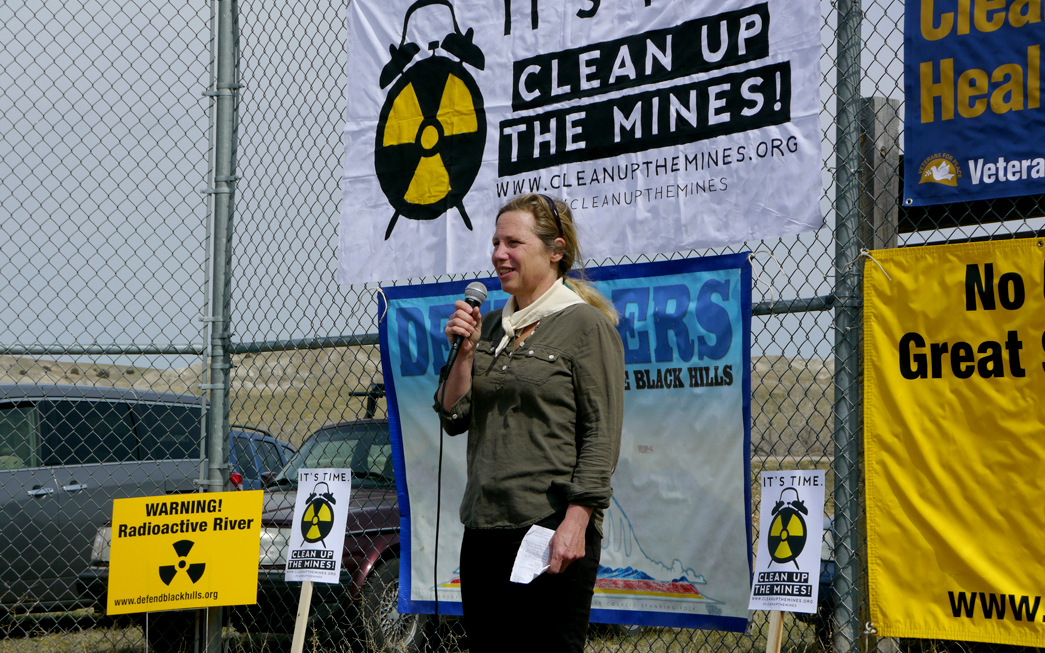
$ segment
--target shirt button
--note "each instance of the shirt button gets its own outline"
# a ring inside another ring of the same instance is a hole
[[[555,356],[553,355],[549,355],[548,358],[550,360],[554,360]]]
[[[455,413],[455,414],[452,415],[452,419],[458,419],[459,415]]]
[[[506,370],[507,368],[507,366],[506,365],[501,367],[502,371]]]
[[[534,353],[534,351],[533,350],[529,350],[528,353],[528,355],[532,356]]]

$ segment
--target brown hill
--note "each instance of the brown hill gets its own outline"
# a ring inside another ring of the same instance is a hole
[[[261,428],[296,445],[309,433],[322,425],[364,416],[365,400],[349,393],[364,392],[372,383],[381,382],[380,358],[376,346],[241,355],[234,357],[231,378],[230,422]],[[765,356],[753,359],[752,392],[752,457],[815,457],[830,452],[833,397],[833,361],[828,360]],[[102,385],[201,394],[203,363],[187,367],[163,369],[109,364],[91,360],[61,361],[41,358],[0,356],[0,382],[23,382]]]

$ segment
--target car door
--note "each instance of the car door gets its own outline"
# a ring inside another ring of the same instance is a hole
[[[34,402],[0,405],[0,603],[7,610],[31,607],[47,595],[47,559],[57,553],[53,543],[59,539],[59,494],[56,481],[50,469],[42,465],[38,410]]]
[[[206,476],[204,435],[201,429],[202,419],[202,407],[197,404],[149,403],[139,402],[131,405],[140,442],[139,459],[146,465],[140,482],[148,488],[150,495],[185,493],[199,490],[195,480]]]
[[[252,432],[233,428],[230,432],[230,449],[229,460],[230,470],[242,475],[241,490],[261,490],[266,476],[272,477],[286,464],[294,450],[290,447],[261,432]]]
[[[280,470],[288,461],[294,450],[281,442],[266,440],[258,440],[258,453],[261,460],[261,469],[262,475],[267,474],[274,474]]]
[[[112,499],[134,493],[151,494],[163,486],[139,471],[140,463],[136,461],[138,446],[129,405],[124,401],[104,400],[51,400],[41,402],[41,432],[44,443],[45,462],[50,466],[56,482],[60,509],[59,536],[52,546],[52,554],[49,558],[47,580],[51,585],[47,593],[50,601],[67,606],[76,602],[78,597],[75,586],[76,576],[87,569],[91,543],[98,527],[112,518]]]
[[[260,489],[261,485],[259,460],[256,454],[256,447],[260,440],[252,438],[248,432],[234,430],[230,435],[231,447],[229,458],[230,470],[242,474],[242,490],[249,490]]]

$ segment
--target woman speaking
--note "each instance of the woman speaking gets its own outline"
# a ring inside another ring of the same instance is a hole
[[[529,194],[513,198],[499,211],[492,241],[492,264],[503,290],[511,296],[504,308],[481,315],[479,310],[459,300],[445,330],[447,338],[463,337],[458,357],[436,397],[441,419],[450,436],[467,431],[467,482],[459,513],[465,529],[461,547],[460,574],[465,627],[471,651],[583,651],[601,550],[603,511],[609,506],[612,490],[610,482],[619,454],[624,396],[624,356],[614,306],[579,275],[567,275],[582,258],[569,206],[543,195]],[[553,530],[547,571],[528,584],[511,583],[510,574],[521,540],[534,523]]]

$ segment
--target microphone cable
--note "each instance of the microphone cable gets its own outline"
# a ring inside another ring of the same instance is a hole
[[[438,572],[439,542],[441,511],[442,472],[443,458],[443,449],[445,432],[441,416],[439,422],[439,441],[437,461],[437,482],[435,526],[433,564],[434,615],[437,629],[439,625],[439,579]],[[440,391],[439,404],[440,414],[445,410],[445,400],[446,384],[449,373],[449,367],[445,366],[441,372],[439,387]]]
[[[435,523],[433,562],[433,573],[434,611],[436,624],[438,628],[439,610],[439,579],[438,572],[439,540],[441,516],[441,504],[443,453],[445,437],[445,431],[442,420],[442,412],[446,410],[445,405],[446,385],[452,365],[455,363],[462,340],[459,336],[452,340],[451,348],[446,365],[441,370],[439,383],[437,387],[439,395],[438,404],[440,415],[440,429],[437,468],[436,512]],[[466,287],[464,294],[466,303],[474,308],[478,308],[485,302],[487,295],[487,288],[482,282],[474,281]]]

